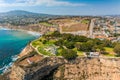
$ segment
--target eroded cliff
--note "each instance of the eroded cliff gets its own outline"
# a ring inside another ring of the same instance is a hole
[[[102,58],[98,59],[100,58],[94,58],[90,59],[86,58],[77,58],[75,61],[69,62],[59,67],[57,71],[56,69],[56,73],[55,71],[53,76],[55,80],[119,80],[120,78],[120,59],[114,59]]]
[[[119,80],[120,78],[120,59],[118,58],[93,58],[79,57],[74,60],[68,61],[63,58],[59,57],[54,57],[56,56],[50,57],[45,57],[37,54],[34,49],[31,48],[33,47],[27,46],[22,52],[22,54],[25,53],[25,55],[21,56],[14,64],[11,69],[11,72],[9,74],[5,75],[3,80]],[[27,50],[27,55],[26,53]],[[9,79],[6,78],[8,77]]]
[[[12,68],[11,75],[10,73],[11,77],[12,75],[11,80],[119,80],[120,78],[120,59],[116,59],[98,58],[94,58],[90,59],[86,58],[77,58],[76,60],[68,61],[64,60],[63,58],[53,57],[46,57],[48,58],[43,58],[40,60],[35,64],[30,64],[26,66],[24,64],[20,64],[23,62],[18,63],[18,64],[13,66]],[[16,74],[13,76],[12,72]]]

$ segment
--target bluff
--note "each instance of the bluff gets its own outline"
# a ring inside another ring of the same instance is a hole
[[[118,58],[93,58],[79,57],[73,60],[71,60],[69,61],[61,57],[51,56],[53,57],[45,57],[37,54],[34,49],[30,48],[30,46],[27,46],[22,53],[24,52],[26,55],[21,56],[13,65],[10,72],[7,74],[3,75],[5,79],[2,80],[119,80],[120,78],[120,59]],[[3,78],[2,76],[1,80]],[[26,53],[27,51],[27,55]]]

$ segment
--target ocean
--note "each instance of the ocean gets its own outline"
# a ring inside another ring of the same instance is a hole
[[[39,37],[37,36],[39,35],[33,35],[33,33],[31,34],[28,32],[23,31],[13,30],[0,29],[0,74],[3,73],[3,72],[8,70],[8,66],[9,68],[16,59],[17,59],[17,55],[22,51],[29,42]]]

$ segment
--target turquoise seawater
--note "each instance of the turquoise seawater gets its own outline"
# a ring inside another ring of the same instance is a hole
[[[11,67],[12,62],[16,59],[16,55],[20,53],[29,42],[37,38],[37,37],[31,34],[27,34],[29,33],[23,31],[9,30],[0,30],[0,73],[4,73],[2,72],[5,71],[10,65]]]

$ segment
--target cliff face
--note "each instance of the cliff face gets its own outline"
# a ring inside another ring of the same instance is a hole
[[[27,45],[18,56],[18,58],[20,58],[32,52],[33,50],[34,52],[34,48],[33,48],[29,45]]]
[[[63,58],[52,56],[54,57],[44,57],[40,55],[37,54],[32,47],[28,46],[22,51],[22,53],[20,57],[14,64],[11,69],[11,72],[3,77],[5,78],[6,76],[10,78],[7,80],[119,80],[120,78],[120,60],[119,58],[115,59],[109,58],[91,58],[79,57],[74,60],[68,61]],[[2,80],[6,80],[8,79],[4,79]],[[0,79],[2,79],[1,76]]]
[[[59,29],[58,28],[57,26],[48,26],[50,27],[38,24],[25,26],[18,26],[8,25],[4,25],[0,24],[0,26],[4,26],[4,28],[14,29],[12,30],[16,29],[14,30],[25,30],[29,31],[38,32],[42,34],[44,34],[48,32],[52,32],[51,31],[53,32]]]
[[[33,64],[28,66],[20,65],[21,64],[14,65],[12,68],[12,72],[10,73],[15,73],[15,75],[11,74],[10,75],[12,76],[10,80],[119,80],[120,78],[120,63],[119,65],[120,59],[109,59],[105,58],[101,59],[95,58],[91,59],[85,58],[77,58],[76,60],[68,61],[68,62],[62,58],[52,57],[47,57],[49,58],[44,58],[37,62],[37,64]]]
[[[25,58],[21,63],[21,61],[14,64],[11,70],[10,76],[10,80],[41,80],[45,75],[49,75],[51,71],[57,68],[65,62],[64,59],[59,58],[59,59],[55,57],[47,58],[42,58],[40,55],[39,58],[38,62],[34,62],[32,61],[31,65],[28,61],[28,63],[26,63],[28,59],[27,57],[27,59]],[[29,57],[29,60],[34,57],[34,59],[36,55],[35,55],[31,57]],[[57,61],[55,62],[52,61]]]
[[[76,61],[70,62],[66,64],[65,64],[58,68],[54,74],[54,79],[59,80],[119,80],[120,78],[120,59],[109,59],[105,58],[101,59],[103,58],[99,59],[95,58],[93,59],[80,58],[76,59]]]

